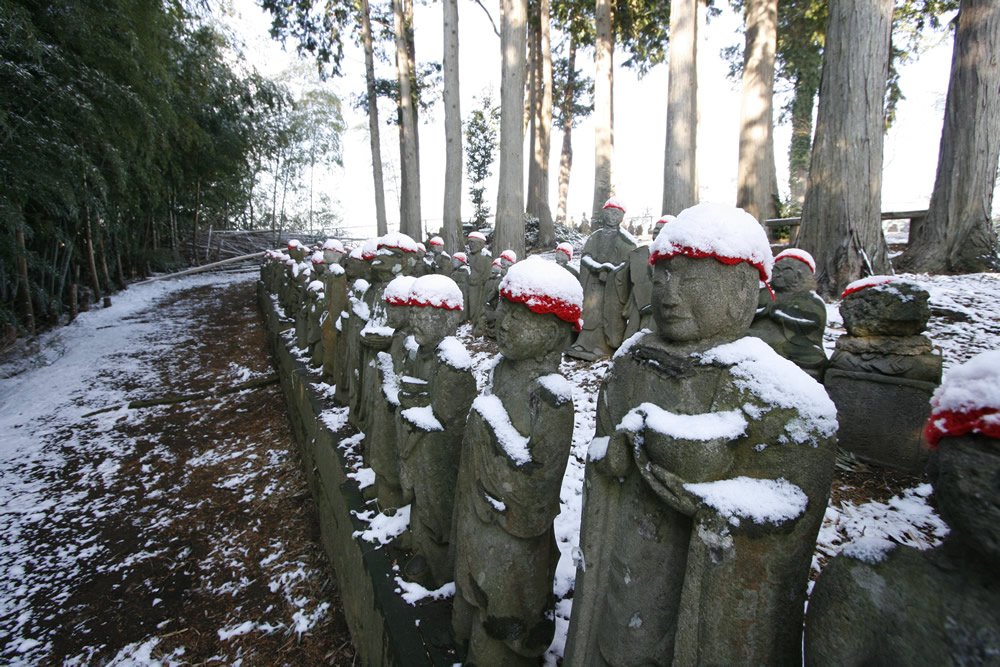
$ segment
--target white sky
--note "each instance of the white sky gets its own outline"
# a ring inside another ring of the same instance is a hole
[[[951,55],[951,36],[942,36],[916,61],[903,66],[900,81],[906,98],[898,105],[897,122],[885,138],[882,209],[887,211],[925,208],[933,186]],[[615,133],[614,182],[617,196],[627,204],[629,217],[646,213],[658,218],[662,192],[667,83],[667,67],[661,64],[640,80],[630,70],[615,68]],[[701,57],[699,80],[701,106],[698,153],[701,201],[735,204],[740,98],[738,85],[725,78],[728,67],[719,54],[723,47],[742,42],[741,19],[722,2],[723,14],[711,20],[700,36]],[[376,233],[367,116],[351,108],[352,96],[365,89],[363,51],[348,44],[344,65],[345,75],[329,84],[342,99],[348,130],[344,137],[344,167],[329,174],[328,189],[341,204],[344,224],[360,236]],[[499,97],[499,41],[482,9],[469,0],[459,2],[461,63],[460,76],[463,121],[477,105],[474,98],[491,85],[496,101]],[[439,103],[422,117],[420,126],[421,206],[426,231],[438,229],[442,215],[444,156],[443,106]],[[275,76],[295,58],[267,36],[269,18],[250,0],[231,0],[240,19],[233,21],[247,42],[250,61],[265,75]],[[591,210],[594,163],[594,126],[588,118],[573,133],[574,158],[569,197],[568,213],[578,221],[582,212]],[[387,213],[390,229],[398,228],[398,133],[384,122],[392,107],[382,104],[380,119]],[[417,62],[441,61],[442,39],[440,4],[415,4],[415,39]],[[787,191],[787,153],[790,125],[776,127],[777,174],[783,193]],[[555,215],[558,192],[558,163],[563,135],[553,128],[550,170],[550,204]],[[578,66],[593,74],[593,50],[578,52]],[[471,217],[467,182],[463,186],[463,220]],[[488,185],[487,202],[496,209],[495,177]],[[382,64],[379,75],[394,78],[394,69]],[[783,100],[775,99],[775,117]]]

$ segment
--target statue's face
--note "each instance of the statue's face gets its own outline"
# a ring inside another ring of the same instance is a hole
[[[481,252],[485,245],[485,243],[481,239],[471,238],[468,241],[468,245],[470,250],[470,254],[475,254]]]
[[[386,325],[392,328],[397,329],[405,327],[408,323],[410,307],[405,305],[387,304],[386,309]]]
[[[375,280],[382,282],[387,282],[402,272],[403,266],[405,259],[403,251],[398,249],[390,249],[390,253],[383,253],[376,256],[371,265],[372,273]]]
[[[618,228],[622,223],[625,213],[620,209],[611,207],[609,208],[603,209],[603,220],[606,227],[613,229]]]
[[[368,267],[368,262],[362,259],[348,258],[345,268],[345,272],[348,278],[353,281],[354,280],[365,277]]]
[[[792,293],[805,290],[811,275],[811,271],[805,263],[797,259],[785,257],[775,263],[772,274],[771,286],[777,292],[785,292]]]
[[[1000,442],[983,436],[944,437],[939,444],[937,466],[932,466],[932,480],[942,515],[952,529],[953,535],[995,561],[1000,559]]]
[[[497,339],[500,352],[505,358],[513,360],[530,359],[546,355],[552,350],[554,336],[559,332],[553,328],[552,315],[535,313],[523,304],[513,302],[501,297],[498,308]]]
[[[566,266],[570,258],[565,253],[561,251],[557,251],[555,254],[555,258],[558,265],[562,266]]]
[[[454,333],[457,325],[457,313],[462,311],[450,311],[446,309],[429,306],[414,306],[410,313],[409,322],[416,342],[422,346],[436,346],[446,337]]]
[[[691,258],[681,255],[658,261],[654,267],[652,285],[652,304],[653,316],[661,336],[668,341],[689,342],[726,336],[737,336],[748,328],[755,312],[758,295],[757,270],[743,262],[733,265],[726,265],[712,258]]]

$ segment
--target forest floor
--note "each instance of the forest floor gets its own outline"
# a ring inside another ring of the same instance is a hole
[[[176,291],[134,288],[114,297],[114,307],[84,314],[81,321],[47,339],[42,350],[2,368],[38,366],[0,382],[0,433],[15,433],[2,444],[0,468],[0,661],[9,664],[147,664],[154,656],[176,664],[353,664],[354,654],[333,574],[319,543],[318,521],[289,425],[280,385],[274,382],[252,280],[245,275],[236,279],[197,278]],[[125,407],[128,402],[219,391],[244,382],[253,388],[226,395],[142,408]]]

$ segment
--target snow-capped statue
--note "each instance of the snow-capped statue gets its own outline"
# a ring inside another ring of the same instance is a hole
[[[652,314],[651,298],[652,292],[651,278],[653,270],[649,264],[649,245],[645,244],[633,249],[629,254],[629,271],[630,292],[628,314],[624,337],[628,338],[643,329],[651,328]],[[676,218],[671,215],[665,215],[655,222],[653,233],[654,239],[664,225]]]
[[[703,204],[687,209],[662,229],[650,248],[653,271],[652,306],[657,333],[639,332],[618,349],[597,401],[597,424],[586,467],[579,561],[565,664],[580,665],[694,664],[791,664],[800,661],[803,604],[814,544],[827,505],[833,466],[836,411],[821,385],[757,338],[744,337],[756,310],[759,280],[768,280],[773,259],[764,230],[749,213],[727,206]]]
[[[453,579],[453,555],[449,553],[455,488],[466,418],[477,389],[472,370],[472,360],[465,347],[454,335],[460,320],[463,306],[461,290],[449,277],[432,274],[417,278],[411,286],[408,299],[411,330],[418,347],[404,362],[400,383],[397,429],[399,434],[400,480],[404,496],[412,501],[410,520],[410,534],[415,555],[403,570],[408,577],[434,589]]]
[[[573,246],[567,242],[562,242],[557,245],[555,255],[555,260],[558,265],[566,270],[579,280],[579,270],[569,263],[573,255]]]
[[[338,365],[339,373],[337,380],[335,397],[342,405],[350,405],[351,387],[358,384],[355,371],[359,372],[360,356],[360,331],[368,321],[369,313],[363,297],[369,286],[371,262],[375,255],[374,242],[369,249],[367,243],[353,250],[345,261],[345,269],[348,288],[346,308],[340,319],[340,340]]]
[[[823,336],[827,320],[826,305],[816,293],[815,262],[811,254],[801,249],[785,249],[775,257],[773,276],[770,286],[773,291],[765,286],[761,288],[757,312],[749,333],[765,341],[781,355],[795,363],[813,377],[821,381],[827,364],[827,358],[823,346]]]
[[[623,341],[629,297],[629,252],[637,246],[635,240],[620,226],[625,214],[624,204],[612,196],[604,206],[601,226],[590,235],[582,251],[580,270],[580,279],[584,294],[583,329],[574,344],[566,351],[568,355],[586,360],[596,360],[610,355]]]
[[[810,598],[806,625],[805,664],[810,665],[904,664],[993,664],[1000,653],[1000,591],[996,584],[1000,560],[1000,422],[1000,350],[982,353],[951,370],[931,400],[932,411],[926,425],[928,443],[936,450],[936,461],[928,469],[940,513],[951,529],[942,546],[923,552],[876,536],[852,544],[826,566]]]
[[[496,328],[501,357],[493,372],[490,388],[474,401],[466,427],[455,509],[455,593],[453,623],[457,641],[469,664],[496,666],[536,665],[552,640],[554,629],[552,586],[558,554],[552,523],[559,511],[561,483],[570,453],[574,416],[571,385],[558,372],[562,351],[573,330],[578,330],[584,296],[576,278],[550,261],[534,257],[512,266],[500,286],[501,304]]]
[[[465,307],[463,314],[467,316],[468,306],[470,302],[469,291],[469,283],[471,271],[468,262],[468,257],[466,253],[461,251],[456,253],[451,257],[452,265],[452,269],[449,275],[459,286],[463,295],[463,300]]]

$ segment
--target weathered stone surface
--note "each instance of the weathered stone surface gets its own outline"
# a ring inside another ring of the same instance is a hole
[[[478,322],[483,310],[483,306],[485,302],[484,289],[485,284],[491,275],[493,259],[483,240],[470,236],[468,240],[468,261],[470,269],[470,275],[468,281],[468,299],[466,303],[467,317],[473,324]]]
[[[928,302],[929,294],[920,287],[901,281],[894,281],[889,283],[869,287],[847,295],[841,302],[840,311],[849,334],[856,336],[905,336],[918,334],[925,330],[930,313]]]
[[[930,469],[941,513],[953,530],[942,546],[925,552],[898,546],[881,560],[874,556],[864,560],[842,555],[830,562],[818,581],[810,600],[806,629],[805,660],[807,665],[907,664],[995,664],[1000,656],[1000,587],[996,575],[1000,561],[1000,499],[1000,442],[981,435],[941,438],[937,464]]]

